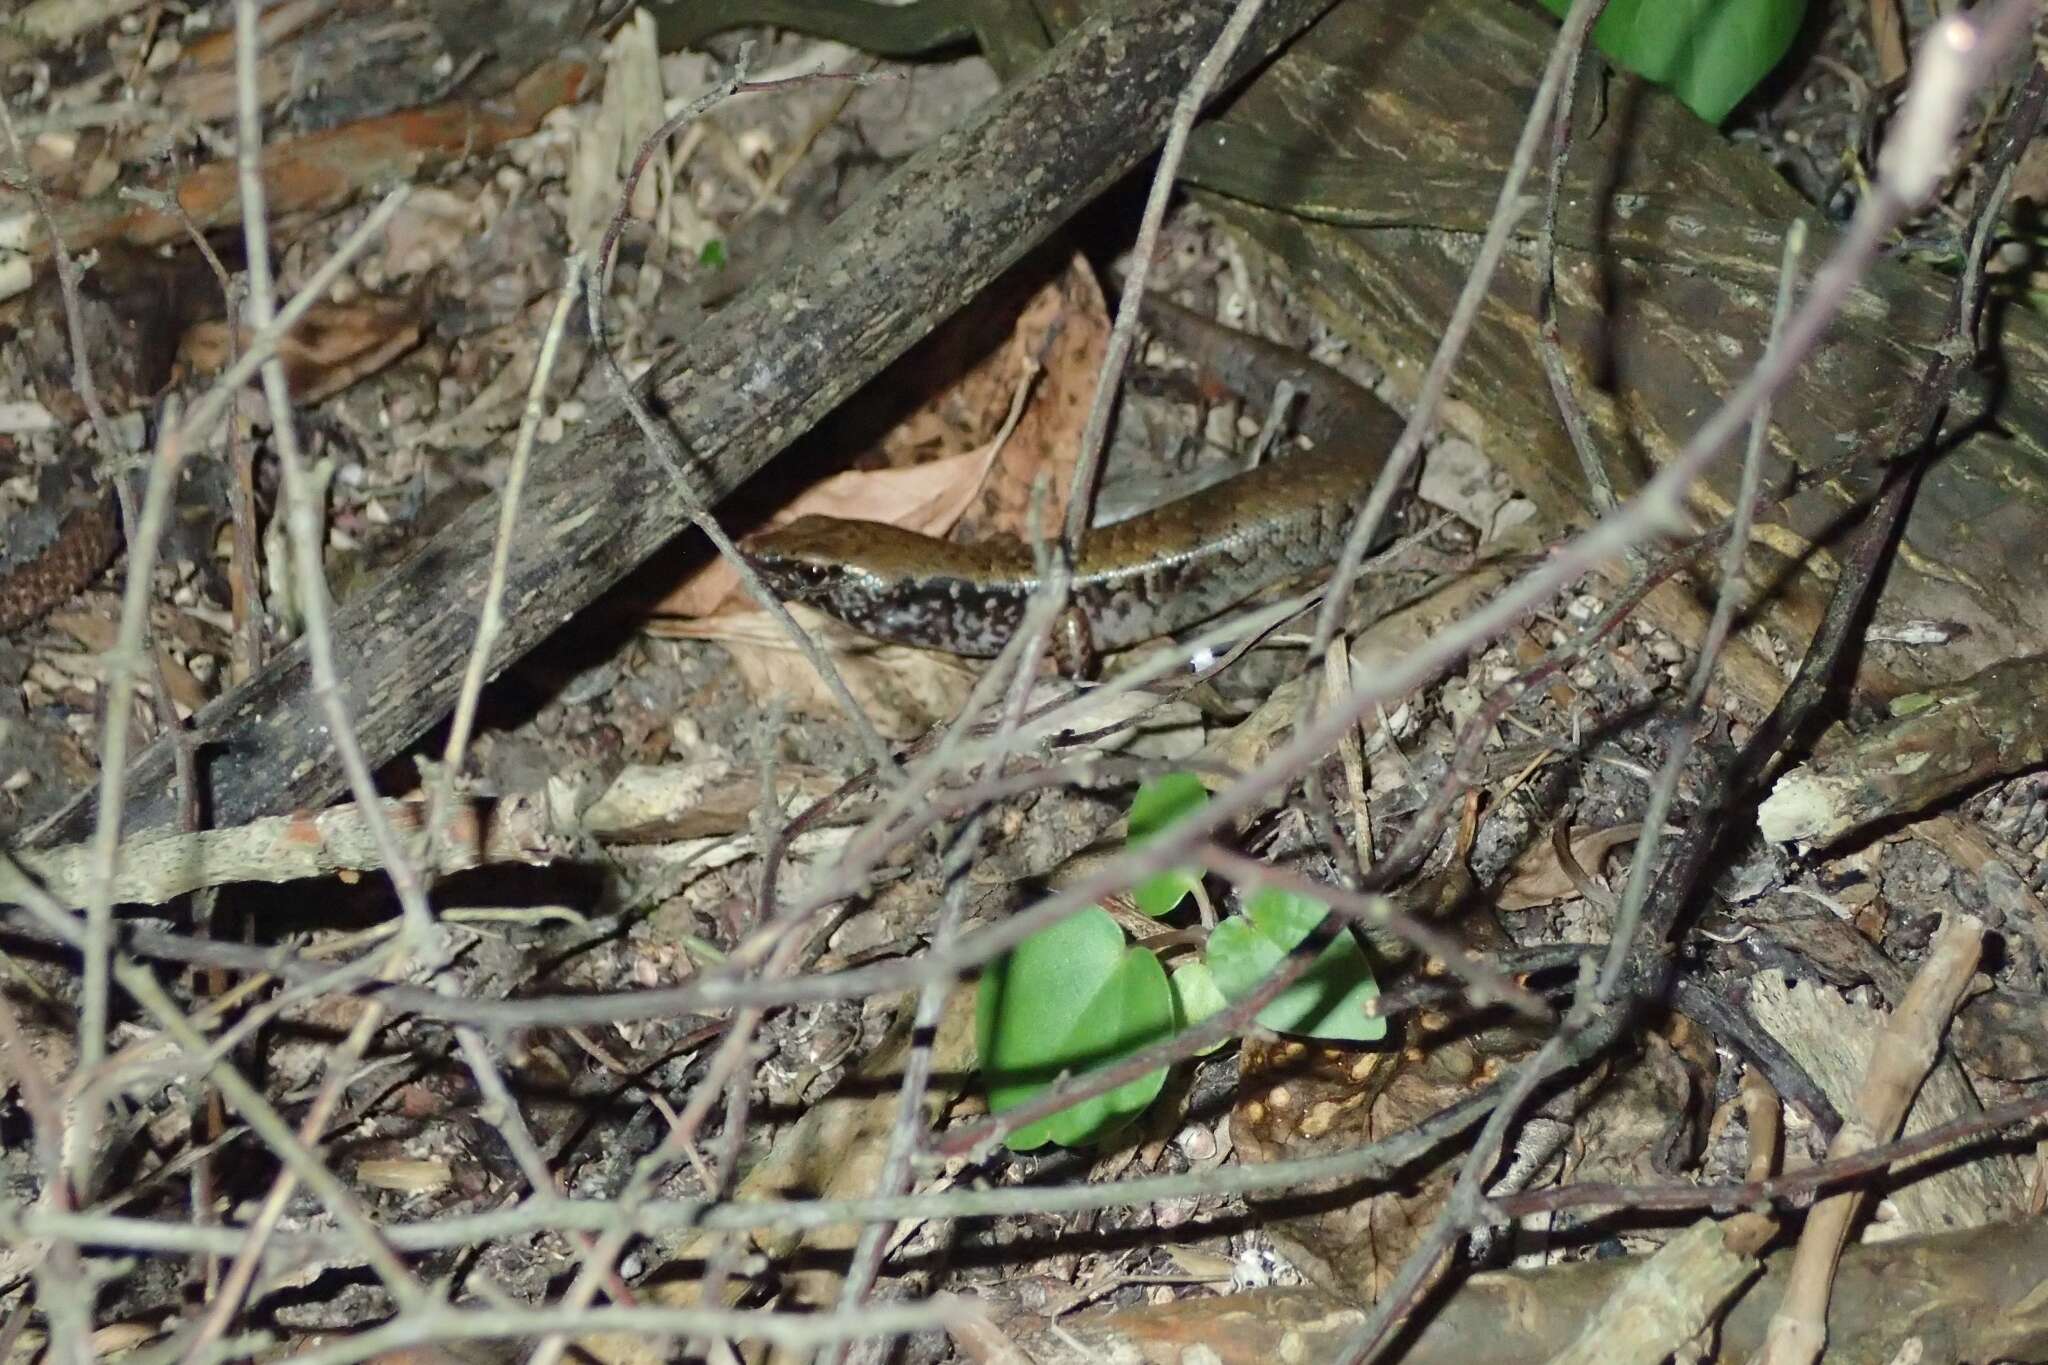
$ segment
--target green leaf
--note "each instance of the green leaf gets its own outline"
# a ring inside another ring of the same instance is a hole
[[[1370,965],[1352,933],[1339,932],[1305,974],[1259,1012],[1257,1022],[1272,1030],[1332,1040],[1376,1041],[1386,1036],[1386,1019],[1366,1012],[1379,993]],[[1247,997],[1330,912],[1326,904],[1282,890],[1265,887],[1252,895],[1243,915],[1233,916],[1218,925],[1209,938],[1204,958],[1217,986],[1228,1001]]]
[[[1612,0],[1591,34],[1597,47],[1620,66],[1665,86],[1703,118],[1717,124],[1776,66],[1791,46],[1803,21],[1807,0]],[[1560,18],[1569,10],[1571,0],[1542,0]]]
[[[713,238],[705,243],[699,253],[699,264],[714,270],[722,269],[727,263],[727,252],[725,244],[722,239]]]
[[[1034,1098],[1065,1074],[1083,1074],[1113,1063],[1171,1034],[1175,1021],[1173,995],[1160,960],[1148,950],[1127,945],[1122,930],[1107,912],[1091,906],[1026,940],[983,972],[977,996],[977,1038],[982,1075],[992,1112],[1002,1112]],[[1006,1142],[1014,1150],[1028,1152],[1051,1140],[1067,1147],[1098,1140],[1120,1129],[1154,1101],[1168,1072],[1161,1069],[1018,1130]]]
[[[1181,1027],[1196,1026],[1225,1009],[1229,1003],[1216,983],[1207,963],[1194,959],[1180,961],[1170,972],[1170,981]],[[1207,1056],[1227,1045],[1229,1039],[1222,1039],[1201,1050],[1198,1055]]]
[[[1135,850],[1206,803],[1209,794],[1198,778],[1190,773],[1171,773],[1140,786],[1129,811],[1127,845]],[[1146,880],[1133,890],[1133,901],[1140,912],[1156,919],[1174,910],[1202,880],[1199,868],[1172,868]]]

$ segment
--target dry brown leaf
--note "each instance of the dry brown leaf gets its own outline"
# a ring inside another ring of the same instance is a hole
[[[1111,326],[1101,288],[1083,257],[1076,255],[1062,275],[1042,288],[1021,312],[1008,344],[965,376],[956,390],[966,395],[981,390],[979,405],[991,436],[1004,419],[1016,381],[1030,361],[1042,366],[1027,407],[971,509],[961,519],[962,538],[973,540],[1000,534],[1026,538],[1030,531],[1030,504],[1034,482],[1043,476],[1047,494],[1043,515],[1046,528],[1058,526]]]
[[[850,690],[883,736],[906,740],[955,715],[967,699],[977,673],[966,662],[940,653],[880,643],[799,604],[790,604],[792,614],[831,654]],[[713,639],[726,646],[752,693],[764,700],[773,699],[807,714],[838,717],[840,709],[820,678],[773,620],[765,612],[749,611],[690,621],[653,622],[650,632],[667,637]]]
[[[417,346],[420,338],[420,308],[412,299],[365,299],[347,304],[317,303],[278,348],[293,398],[310,403],[335,394],[378,370]],[[229,354],[227,323],[215,320],[193,325],[179,342],[179,362],[187,371],[204,377],[227,367]],[[240,344],[245,352],[254,332],[245,326]]]
[[[1508,911],[1523,910],[1549,905],[1579,895],[1578,888],[1560,865],[1552,839],[1545,834],[1526,849],[1495,900],[1498,909]],[[1580,831],[1571,836],[1570,843],[1576,861],[1586,873],[1595,877],[1611,849],[1634,840],[1642,830],[1640,824],[1628,824],[1597,830]]]

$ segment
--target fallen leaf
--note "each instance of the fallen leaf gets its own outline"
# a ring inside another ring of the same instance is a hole
[[[959,391],[984,390],[979,406],[1001,426],[1018,378],[1028,362],[1041,366],[1029,403],[972,508],[961,518],[961,538],[975,540],[1003,534],[1025,539],[1029,534],[1033,485],[1043,477],[1047,494],[1042,514],[1046,527],[1058,526],[1112,325],[1100,286],[1083,257],[1076,255],[1065,272],[1038,292],[1020,314],[1008,344],[963,378]]]
[[[1523,910],[1549,905],[1579,895],[1578,888],[1559,863],[1553,840],[1547,834],[1534,841],[1518,860],[1496,899],[1497,909],[1508,911]],[[1579,831],[1569,839],[1574,858],[1588,875],[1598,877],[1600,867],[1611,850],[1624,843],[1633,842],[1642,830],[1640,824],[1629,824],[1596,830]]]
[[[278,347],[293,398],[313,403],[332,395],[379,370],[412,349],[420,341],[420,307],[415,299],[363,299],[346,304],[316,303]],[[206,377],[226,368],[230,352],[227,323],[217,319],[193,325],[179,341],[178,360],[191,373]],[[253,335],[253,328],[243,327],[239,347],[246,352]]]
[[[796,603],[789,609],[800,625],[823,643],[858,703],[884,737],[908,740],[956,714],[967,699],[977,675],[969,663],[941,653],[881,643]],[[652,622],[650,632],[664,637],[714,639],[725,646],[753,695],[813,715],[835,717],[843,714],[835,698],[777,624],[765,612],[747,611],[701,619]]]

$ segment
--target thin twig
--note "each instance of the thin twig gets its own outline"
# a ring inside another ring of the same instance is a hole
[[[422,878],[378,803],[375,782],[349,713],[334,647],[331,607],[324,569],[322,522],[315,489],[298,442],[283,363],[273,355],[264,359],[260,370],[285,492],[285,517],[292,549],[297,598],[304,613],[313,687],[327,721],[330,738],[370,831],[379,848],[406,927],[406,951],[432,956],[436,929]],[[271,325],[277,314],[269,257],[269,237],[261,161],[262,122],[257,82],[259,12],[257,0],[236,0],[237,163],[249,281],[248,313],[259,329]],[[103,813],[114,798],[102,796]]]

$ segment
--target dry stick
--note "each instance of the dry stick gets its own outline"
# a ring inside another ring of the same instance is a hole
[[[1763,406],[1752,423],[1730,532],[1722,554],[1720,588],[1686,700],[1687,709],[1696,711],[1703,703],[1712,672],[1708,659],[1717,659],[1731,628],[1740,592],[1745,585],[1745,570],[1757,496],[1761,481],[1762,454],[1768,437],[1769,404]],[[1784,241],[1777,295],[1765,349],[1779,345],[1789,308],[1799,260],[1804,252],[1807,227],[1804,219],[1795,219],[1789,226]]]
[[[1746,1010],[1695,978],[1680,976],[1674,981],[1671,1005],[1745,1058],[1752,1068],[1759,1069],[1780,1095],[1799,1106],[1808,1116],[1824,1142],[1832,1140],[1842,1121],[1832,1102],[1795,1057],[1772,1035],[1763,1029]]]
[[[1962,1117],[1906,1137],[1821,1161],[1787,1175],[1714,1185],[1678,1183],[1642,1186],[1589,1182],[1514,1195],[1489,1202],[1489,1217],[1505,1219],[1569,1209],[1624,1209],[1640,1213],[1709,1209],[1720,1211],[1771,1206],[1794,1207],[1818,1193],[1854,1183],[1939,1152],[1957,1151],[2013,1127],[2015,1138],[2048,1120],[2048,1092]]]
[[[279,1172],[255,1218],[250,1221],[243,1244],[181,1356],[182,1365],[191,1365],[226,1329],[237,1313],[255,1278],[264,1251],[300,1182],[295,1172],[288,1168]],[[298,1139],[309,1152],[316,1148],[372,1038],[385,1018],[384,1007],[372,1001],[362,1012],[340,1046],[328,1054],[323,1085],[298,1129]]]
[[[1487,293],[1516,221],[1527,211],[1521,191],[1533,167],[1538,144],[1567,75],[1578,60],[1593,18],[1607,0],[1573,0],[1546,64],[1475,261],[1419,387],[1412,413],[1346,542],[1317,622],[1313,652],[1320,654],[1334,637],[1365,553],[1419,453],[1422,437],[1445,396],[1451,373]]]
[[[238,417],[228,423],[229,500],[232,529],[229,570],[231,614],[235,627],[228,676],[233,685],[246,680],[263,661],[264,623],[256,557],[253,444]],[[210,267],[222,292],[229,365],[239,359],[241,318],[232,275],[176,195],[146,194],[159,211],[173,212],[197,250]],[[217,1174],[210,1150],[201,1154],[194,1167],[189,1190],[195,1217],[208,1222],[216,1216]],[[227,1123],[218,1093],[209,1089],[195,1098],[195,1116],[202,1136],[219,1145]],[[217,891],[208,887],[193,897],[192,920],[214,936],[222,928]],[[201,823],[198,779],[188,744],[179,753],[179,776],[187,785],[187,807],[195,827]],[[210,1300],[220,1291],[220,1264],[211,1258],[198,1271],[202,1296]],[[226,975],[214,971],[202,979],[204,992],[216,997],[228,990]],[[139,197],[125,187],[123,197]]]
[[[1749,1156],[1745,1174],[1750,1182],[1768,1181],[1777,1168],[1782,1144],[1783,1103],[1769,1080],[1758,1067],[1746,1066],[1739,1084],[1739,1097],[1749,1135]]]
[[[1583,57],[1572,61],[1552,120],[1552,141],[1542,220],[1537,239],[1535,274],[1538,284],[1539,355],[1555,402],[1588,484],[1589,500],[1596,515],[1611,511],[1619,502],[1613,481],[1592,436],[1565,359],[1556,311],[1555,226],[1570,145],[1578,79],[1584,64]],[[1598,0],[1586,22],[1589,29],[1604,10],[1607,0]]]
[[[1971,915],[1951,912],[1942,925],[1900,1008],[1874,1043],[1856,1108],[1828,1150],[1831,1158],[1844,1158],[1896,1135],[1922,1082],[1939,1056],[1942,1037],[1979,961],[1984,925]],[[1825,1318],[1836,1265],[1862,1197],[1854,1191],[1824,1198],[1807,1217],[1787,1280],[1784,1297],[1771,1319],[1755,1365],[1808,1365],[1817,1358],[1826,1340]]]
[[[740,1232],[769,1228],[792,1230],[887,1221],[981,1219],[1142,1207],[1169,1200],[1264,1193],[1310,1183],[1385,1178],[1440,1143],[1453,1126],[1433,1121],[1426,1134],[1408,1133],[1335,1155],[1090,1185],[964,1189],[878,1199],[745,1202],[717,1205],[701,1200],[651,1201],[628,1213],[607,1200],[537,1197],[508,1208],[386,1228],[383,1236],[394,1250],[407,1254],[455,1250],[489,1240],[528,1238],[545,1232],[607,1231],[625,1220],[642,1236],[701,1230]],[[2048,1092],[1971,1115],[1902,1139],[1766,1181],[1704,1186],[1682,1183],[1641,1186],[1588,1182],[1483,1200],[1488,1221],[1498,1222],[1570,1208],[1611,1208],[1641,1211],[1730,1210],[1769,1204],[1792,1206],[1814,1195],[1939,1152],[1958,1151],[2011,1127],[2016,1137],[2048,1121]],[[21,1239],[54,1237],[145,1252],[228,1255],[240,1249],[239,1230],[93,1212],[19,1210],[0,1200],[0,1235]],[[277,1233],[271,1246],[282,1256],[331,1257],[357,1251],[344,1231]]]
[[[865,712],[830,657],[813,635],[799,624],[718,522],[701,491],[702,481],[689,470],[672,431],[656,422],[619,366],[603,335],[601,309],[593,292],[588,318],[593,345],[614,385],[615,396],[624,404],[647,442],[674,479],[686,518],[709,539],[758,606],[769,614],[824,681],[877,771],[888,774],[897,768],[893,752]]]
[[[329,598],[323,563],[321,518],[315,490],[299,445],[282,361],[266,358],[260,369],[285,491],[285,512],[315,691],[325,714],[331,740],[373,837],[385,859],[385,871],[398,898],[405,925],[401,952],[431,954],[437,934],[423,881],[377,801],[375,782],[348,711],[335,654]],[[248,311],[259,328],[271,324],[277,313],[269,256],[267,213],[261,167],[262,126],[256,71],[258,56],[258,0],[236,0],[237,164],[249,282]],[[103,811],[112,800],[102,797]]]
[[[355,804],[341,803],[316,813],[269,817],[242,826],[133,840],[124,846],[124,860],[114,886],[115,900],[123,904],[161,905],[183,895],[236,883],[289,881],[382,869],[383,861]],[[443,875],[497,862],[543,863],[566,852],[567,843],[552,831],[541,794],[526,793],[507,799],[456,799],[448,819],[455,836],[435,851],[432,870]],[[7,856],[61,906],[84,906],[92,873],[90,847],[71,845],[40,851],[24,850]],[[390,797],[382,802],[388,819],[409,827],[427,828],[421,804]]]
[[[534,442],[544,417],[546,385],[553,374],[561,342],[583,281],[581,256],[572,256],[565,270],[563,284],[540,347],[501,495],[500,519],[474,644],[458,695],[442,759],[442,771],[434,785],[427,826],[433,845],[445,840],[444,822],[453,807],[455,779],[463,768],[494,646],[504,627],[503,604],[517,513],[526,482]]]
[[[229,422],[226,435],[232,476],[229,496],[232,533],[230,562],[231,608],[236,627],[234,639],[237,652],[231,664],[230,677],[239,684],[261,667],[267,658],[254,495],[254,444],[238,415]],[[181,200],[172,194],[139,191],[123,187],[122,196],[176,217],[197,250],[211,269],[222,292],[226,324],[228,367],[231,371],[241,360],[241,309],[233,277]]]
[[[1712,1333],[1714,1324],[1762,1267],[1757,1254],[1770,1239],[1775,1225],[1764,1215],[1744,1213],[1725,1220],[1701,1219],[1683,1230],[1614,1284],[1604,1301],[1584,1319],[1574,1339],[1548,1361],[1548,1365],[1659,1365],[1675,1356],[1683,1362],[1702,1358],[1689,1345]]]
[[[1698,657],[1671,748],[1656,783],[1652,787],[1643,818],[1643,829],[1611,932],[1613,943],[1633,942],[1649,890],[1651,871],[1676,797],[1679,780],[1691,753],[1703,701],[1732,621],[1749,545],[1750,508],[1760,477],[1762,456],[1768,433],[1771,403],[1766,397],[1752,416],[1741,479],[1741,494],[1724,554],[1722,575],[1715,610]],[[1771,365],[1781,344],[1805,237],[1804,224],[1795,220],[1785,238],[1773,318],[1760,366]],[[1615,950],[1604,964],[1600,985],[1603,996],[1611,996],[1627,963],[1624,954]]]
[[[407,931],[400,940],[424,949],[435,932],[422,890],[386,820],[339,695],[326,613],[317,521],[295,440],[282,366],[273,356],[263,363],[263,375],[288,493],[288,523],[293,530],[318,690],[329,703],[330,727],[406,915]],[[328,1175],[233,1067],[216,1067],[221,1086],[285,1164],[321,1195],[342,1225],[356,1232],[369,1259],[402,1305],[425,1303],[424,1293],[403,1266],[377,1239],[374,1227],[356,1208],[345,1187]],[[261,327],[275,321],[260,173],[260,113],[255,72],[257,15],[253,0],[237,5],[236,73],[240,180],[249,258],[251,315]],[[125,963],[118,969],[129,988],[157,1014],[163,1026],[187,1045],[200,1040],[145,968]],[[234,1278],[236,1293],[223,1296],[200,1330],[201,1341],[222,1331],[247,1288],[266,1229],[260,1224],[251,1230]],[[272,1226],[290,1196],[289,1184],[282,1176],[271,1191]],[[101,797],[102,826],[119,820],[118,789]],[[367,1046],[374,1027],[362,1031],[356,1055]],[[153,540],[143,541],[143,566],[153,551]],[[382,1008],[372,1005],[368,1017],[379,1020]],[[137,547],[131,543],[131,576]]]
[[[204,1070],[267,1146],[321,1200],[402,1309],[417,1310],[431,1305],[433,1297],[386,1242],[376,1224],[347,1188],[300,1139],[257,1089],[228,1061],[219,1058]],[[179,1046],[195,1055],[208,1051],[206,1039],[198,1033],[147,969],[123,961],[115,967],[116,977]]]
[[[882,1196],[909,1192],[913,1182],[913,1163],[926,1138],[922,1112],[933,1066],[932,1047],[954,983],[938,977],[920,989],[913,1018],[910,1050],[904,1063],[896,1122],[875,1191]],[[950,843],[941,875],[945,885],[933,942],[948,943],[958,931],[966,903],[971,863],[981,843],[985,817],[978,813],[966,821]],[[849,1312],[859,1308],[872,1290],[897,1224],[879,1221],[864,1228],[856,1244],[842,1289],[840,1309]],[[844,1365],[843,1350],[833,1365]]]
[[[1077,554],[1091,520],[1094,495],[1119,385],[1133,348],[1142,302],[1165,213],[1193,125],[1244,40],[1263,5],[1263,0],[1237,0],[1225,25],[1177,99],[1132,249],[1132,262],[1103,359],[1095,392],[1080,440],[1065,516],[1065,541],[1070,552]]]
[[[695,120],[736,92],[778,89],[803,83],[812,77],[750,83],[744,78],[751,45],[743,47],[733,74],[645,138],[621,191],[620,201],[594,263],[589,266],[587,321],[594,348],[613,383],[614,390],[657,458],[670,474],[685,515],[711,542],[757,605],[767,612],[822,679],[879,774],[895,773],[895,757],[822,645],[800,625],[731,539],[710,509],[702,477],[691,468],[672,429],[657,423],[606,343],[603,320],[603,276],[610,268],[613,249],[625,223],[637,178],[656,148],[675,130]],[[552,1365],[552,1360],[537,1354],[532,1365]],[[847,77],[864,84],[864,77]]]

